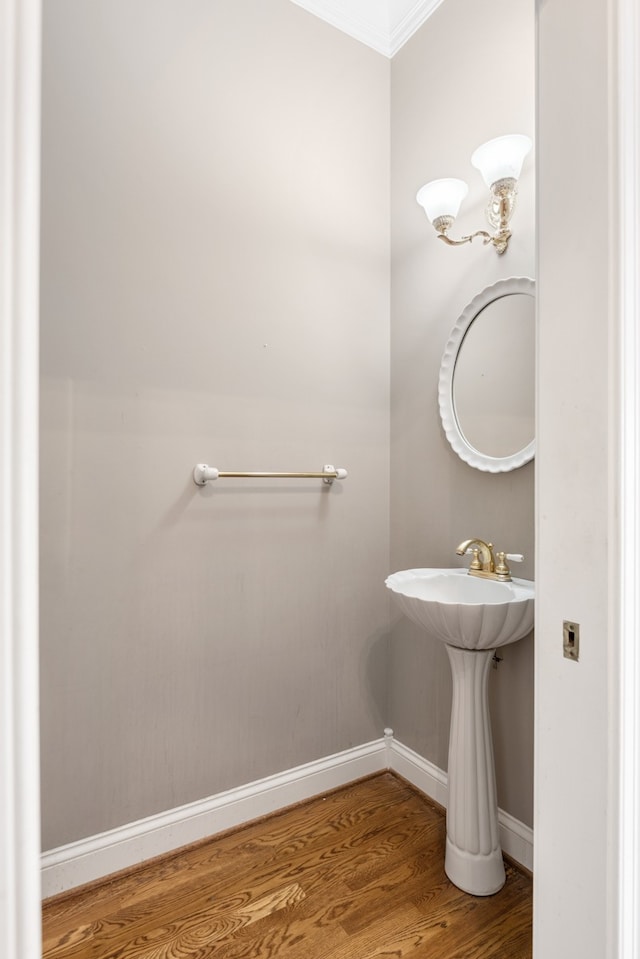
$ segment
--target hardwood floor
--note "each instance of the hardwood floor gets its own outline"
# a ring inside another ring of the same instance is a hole
[[[465,895],[447,880],[443,867],[445,828],[443,812],[393,774],[387,772],[143,866],[111,880],[47,901],[43,910],[43,959],[316,959],[371,959],[375,957],[447,959],[531,959],[531,880],[507,863],[507,884],[497,895],[481,899]]]

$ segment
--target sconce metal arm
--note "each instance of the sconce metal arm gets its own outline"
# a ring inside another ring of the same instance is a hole
[[[491,235],[486,231],[476,231],[475,233],[465,236],[458,240],[453,239],[443,232],[438,233],[438,238],[445,242],[448,245],[453,246],[462,245],[466,243],[472,242],[475,237],[482,237],[484,245],[486,245],[492,241]]]
[[[484,245],[493,244],[498,254],[504,253],[507,248],[509,240],[511,236],[511,231],[505,229],[494,236],[486,231],[480,230],[470,235],[465,236],[458,240],[453,239],[445,232],[438,232],[438,238],[448,245],[453,246],[461,245],[472,242],[475,237],[481,237]]]

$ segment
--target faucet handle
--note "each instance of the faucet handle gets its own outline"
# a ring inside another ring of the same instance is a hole
[[[509,581],[511,578],[511,572],[506,560],[506,554],[501,551],[496,554],[495,572],[498,579]]]
[[[469,567],[470,570],[482,570],[482,564],[479,555],[480,551],[478,546],[469,546],[465,551],[465,555],[472,555],[473,557]]]
[[[505,555],[507,560],[511,562],[517,562],[519,563],[524,561],[524,555],[519,553],[506,553]]]

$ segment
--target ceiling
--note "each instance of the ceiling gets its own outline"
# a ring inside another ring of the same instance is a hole
[[[440,4],[443,0],[291,0],[293,2],[337,28],[388,57],[392,57]]]

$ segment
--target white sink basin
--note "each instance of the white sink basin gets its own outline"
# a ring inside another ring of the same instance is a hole
[[[408,569],[391,574],[384,583],[392,590],[400,608],[407,617],[448,645],[466,649],[479,650],[492,649],[522,639],[532,630],[534,621],[534,582],[518,578],[506,583],[470,575],[466,568],[444,569]]]

